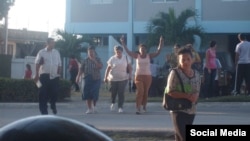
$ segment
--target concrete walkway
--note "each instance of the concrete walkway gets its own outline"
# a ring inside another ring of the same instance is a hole
[[[103,131],[111,131],[142,132],[161,132],[166,133],[167,136],[172,136],[174,133],[173,127],[169,112],[164,110],[159,102],[152,102],[148,103],[148,112],[141,115],[135,115],[135,103],[124,103],[124,113],[119,114],[117,111],[111,112],[109,107],[110,105],[109,99],[105,98],[99,100],[98,105],[97,113],[91,114],[85,114],[86,108],[85,103],[81,99],[80,95],[78,96],[73,96],[70,101],[63,102],[59,102],[57,105],[58,112],[57,116],[65,117],[73,119],[82,122],[90,124]],[[198,104],[198,110],[197,115],[195,119],[194,124],[224,124],[228,125],[233,124],[250,124],[250,102],[222,102],[224,103],[216,102],[204,102]],[[40,115],[37,103],[0,103],[0,127],[1,127],[19,119],[31,116]],[[53,112],[49,111],[50,115]]]

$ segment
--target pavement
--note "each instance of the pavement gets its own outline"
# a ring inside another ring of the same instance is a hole
[[[147,112],[143,114],[139,115],[135,115],[135,103],[127,102],[124,105],[124,113],[118,113],[116,107],[116,110],[112,112],[110,110],[110,100],[107,98],[100,98],[97,104],[97,113],[91,114],[85,114],[86,108],[85,102],[81,100],[81,96],[77,95],[72,97],[67,101],[57,103],[57,107],[58,113],[56,116],[64,117],[76,120],[82,122],[90,124],[102,131],[131,132],[148,132],[163,133],[167,136],[173,136],[174,133],[173,126],[169,112],[164,110],[161,106],[161,102],[149,102],[147,107]],[[203,102],[197,104],[197,114],[194,121],[194,124],[217,125],[239,125],[250,124],[250,102]],[[23,118],[40,115],[39,109],[37,103],[0,103],[0,128],[10,123]],[[51,111],[48,113],[52,115]]]

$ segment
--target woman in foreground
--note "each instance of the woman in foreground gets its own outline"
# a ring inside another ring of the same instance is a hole
[[[192,102],[192,106],[190,109],[182,110],[170,111],[170,112],[175,130],[175,140],[178,141],[185,141],[185,131],[186,125],[190,125],[193,124],[196,112],[196,104],[199,96],[201,81],[199,72],[196,70],[192,69],[193,58],[191,50],[183,47],[178,51],[178,65],[177,69],[176,69],[183,83],[184,91],[184,93],[182,90],[180,81],[176,74],[174,70],[171,71],[168,77],[167,84],[165,91],[165,94],[169,94],[171,96],[175,98],[183,98],[187,99]]]

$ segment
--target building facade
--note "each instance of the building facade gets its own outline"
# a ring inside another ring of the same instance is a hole
[[[160,12],[168,12],[168,8],[174,8],[176,15],[180,14],[184,9],[193,9],[197,11],[196,20],[189,20],[187,24],[192,25],[197,23],[203,27],[207,36],[207,40],[216,40],[218,44],[218,51],[229,52],[233,59],[235,45],[238,43],[237,34],[240,33],[250,33],[250,15],[249,17],[250,10],[249,6],[250,4],[250,0],[66,0],[66,14],[65,31],[72,33],[82,33],[92,35],[95,37],[100,47],[107,47],[107,50],[111,50],[112,46],[109,45],[109,36],[117,38],[124,34],[127,36],[127,43],[131,50],[135,50],[136,45],[137,45],[145,40],[147,35],[146,27],[150,19]],[[200,52],[204,52],[208,45],[202,46],[198,44],[196,47]],[[165,55],[170,49],[166,48],[161,55]],[[157,59],[161,61],[165,59]],[[109,51],[109,56],[112,54]]]

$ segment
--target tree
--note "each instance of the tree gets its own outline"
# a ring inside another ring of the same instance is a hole
[[[194,25],[196,26],[187,26],[187,20],[190,18],[195,18],[196,14],[194,10],[188,9],[182,11],[178,17],[176,17],[175,12],[173,8],[170,8],[168,12],[169,13],[159,12],[155,17],[150,20],[148,25],[147,26],[147,30],[149,34],[148,44],[151,46],[157,44],[160,36],[163,35],[167,43],[172,44],[178,43],[183,44],[190,43],[194,43],[194,39],[193,36],[196,35],[200,36],[200,38],[203,38],[204,32],[202,27],[196,24]]]
[[[86,52],[86,48],[85,48],[80,44],[85,43],[93,44],[91,38],[85,35],[81,34],[74,34],[68,33],[62,30],[58,30],[56,31],[56,35],[58,38],[57,42],[56,40],[55,49],[56,47],[59,51],[62,57],[71,57],[69,56],[73,54],[74,55],[79,59],[80,59],[80,53],[82,52]]]
[[[6,17],[11,6],[14,4],[15,0],[0,0],[0,20],[1,22],[2,18]]]

